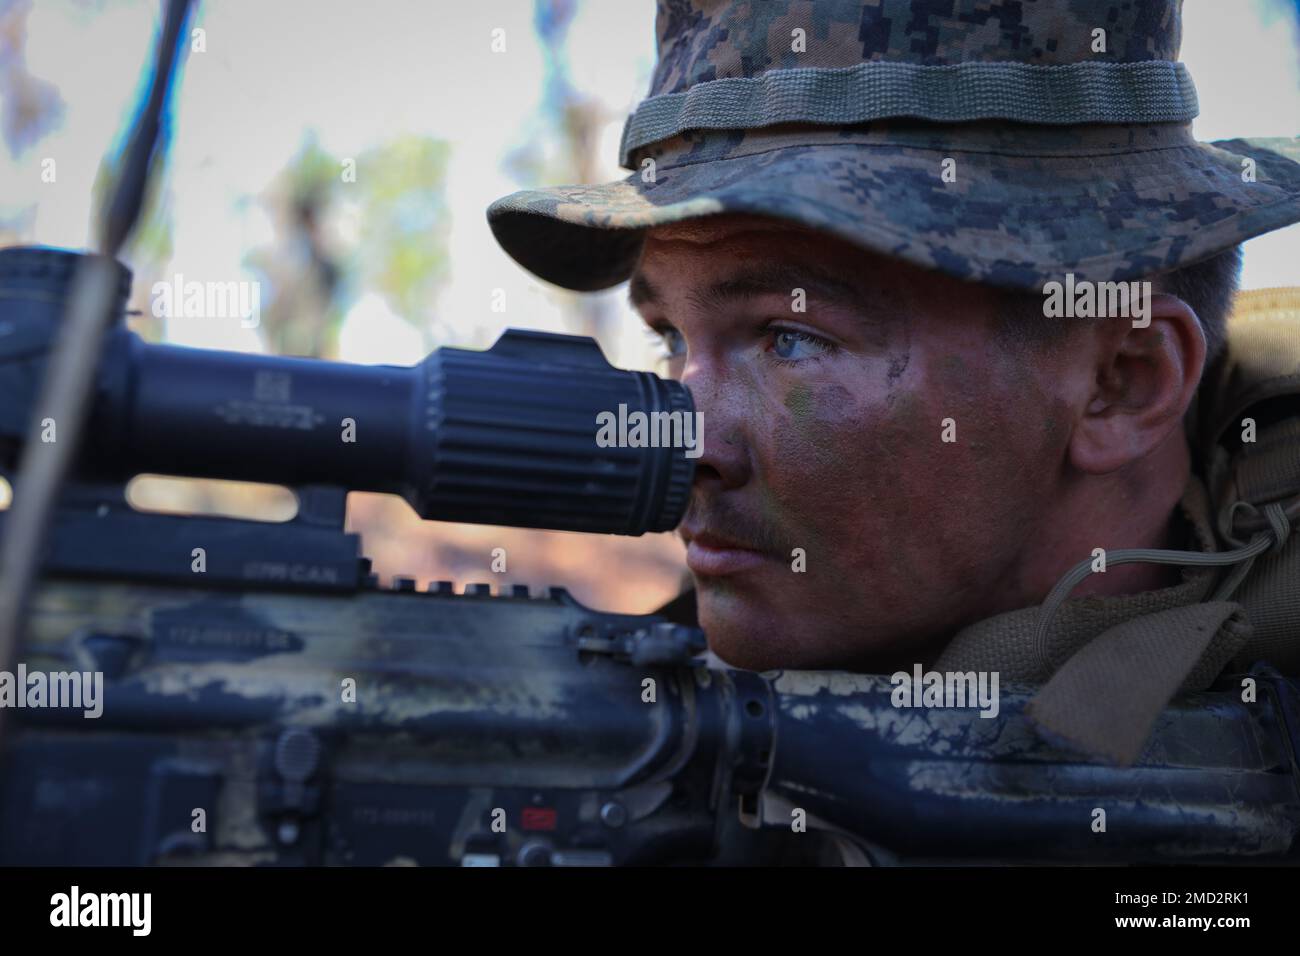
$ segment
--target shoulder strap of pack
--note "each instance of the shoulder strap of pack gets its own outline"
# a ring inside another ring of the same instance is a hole
[[[1261,658],[1285,673],[1300,673],[1300,530],[1300,471],[1300,288],[1252,291],[1239,296],[1229,325],[1226,355],[1199,389],[1190,439],[1210,496],[1217,534],[1228,550],[1211,553],[1139,549],[1110,552],[1106,564],[1141,562],[1224,567],[1225,573],[1206,602],[1137,619],[1107,630],[1067,661],[1029,703],[1028,712],[1041,733],[1124,765],[1137,759],[1159,712],[1179,689],[1198,689],[1225,665],[1243,669]],[[1093,570],[1086,560],[1062,577],[1040,608],[1035,645],[1041,658],[1052,617],[1074,588]],[[1218,638],[1218,649],[1208,661],[1205,655]]]
[[[1237,659],[1240,664],[1264,658],[1285,673],[1300,673],[1300,287],[1246,291],[1238,295],[1228,329],[1227,355],[1200,390],[1199,432],[1194,441],[1216,517],[1216,531],[1228,547],[1241,547],[1261,532],[1272,531],[1272,547],[1237,569],[1233,599],[1244,607],[1255,631]]]

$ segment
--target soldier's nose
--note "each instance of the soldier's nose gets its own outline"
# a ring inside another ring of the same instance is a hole
[[[697,440],[702,444],[696,463],[695,482],[696,486],[712,486],[717,490],[743,485],[748,479],[750,471],[745,425],[742,412],[719,379],[696,367],[695,371],[687,370],[682,379],[691,391],[700,424]]]

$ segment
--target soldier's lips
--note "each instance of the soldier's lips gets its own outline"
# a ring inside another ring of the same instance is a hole
[[[686,562],[692,573],[701,576],[720,576],[737,574],[756,569],[772,559],[768,554],[710,532],[697,532],[684,528],[681,533],[687,545]]]

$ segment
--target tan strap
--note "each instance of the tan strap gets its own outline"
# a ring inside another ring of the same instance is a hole
[[[1080,649],[1052,676],[1027,706],[1027,714],[1046,737],[1119,765],[1130,765],[1139,757],[1161,712],[1180,689],[1204,687],[1250,637],[1251,627],[1237,603],[1216,601],[1174,608],[1130,619],[1105,631]],[[1211,647],[1221,629],[1227,636]]]

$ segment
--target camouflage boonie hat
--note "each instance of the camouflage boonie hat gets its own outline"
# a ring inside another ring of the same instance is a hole
[[[497,240],[516,261],[543,279],[574,290],[604,289],[629,278],[647,228],[686,219],[732,212],[765,215],[824,230],[867,249],[967,279],[1033,291],[1067,271],[1092,281],[1128,280],[1180,267],[1300,219],[1300,153],[1296,140],[1229,140],[1203,145],[1190,136],[1198,105],[1191,77],[1177,58],[1181,36],[1180,0],[658,0],[658,59],[650,92],[624,126],[621,164],[634,173],[620,182],[521,191],[492,203],[487,215]]]

